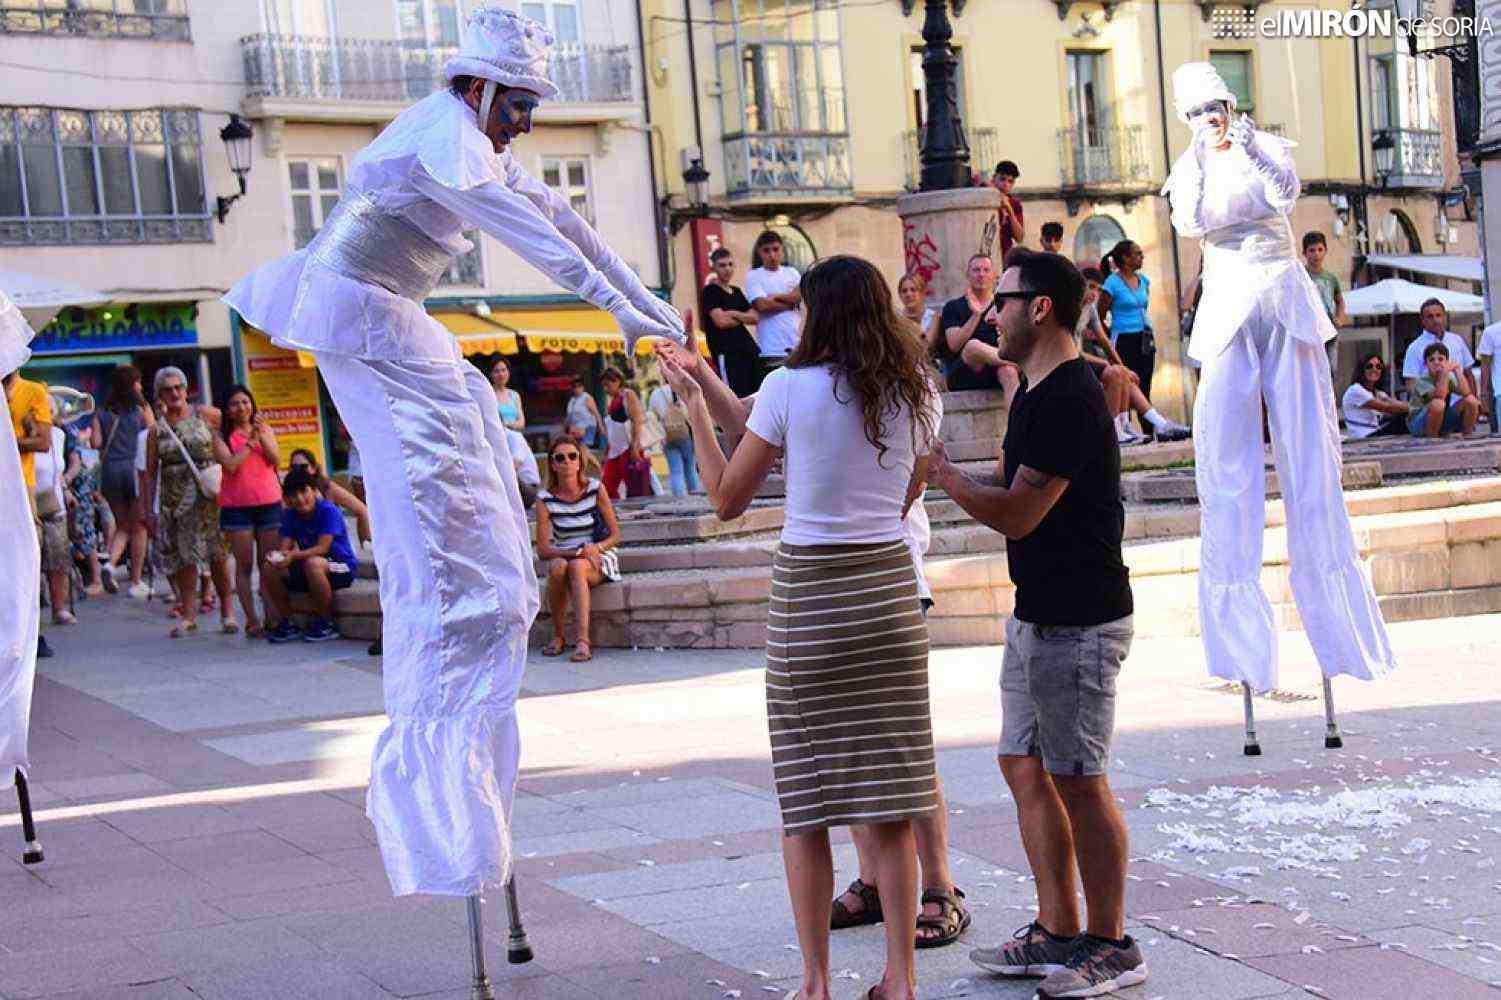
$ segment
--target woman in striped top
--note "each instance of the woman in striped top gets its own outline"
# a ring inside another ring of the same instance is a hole
[[[939,808],[927,680],[928,635],[902,521],[921,488],[937,422],[936,390],[927,372],[923,345],[893,308],[889,286],[873,264],[840,255],[821,261],[800,279],[805,315],[800,342],[783,367],[767,375],[747,420],[733,396],[692,354],[659,347],[662,371],[689,408],[701,476],[719,518],[741,515],[780,455],[786,476],[786,514],[773,566],[766,648],[766,703],[773,769],[782,816],[787,879],[805,968],[799,1000],[828,1000],[832,872],[829,827],[865,826],[885,917],[886,970],[867,1000],[913,1000],[918,878],[912,820],[930,816]],[[728,461],[717,444],[706,395],[728,431],[745,430]]]
[[[555,634],[543,649],[543,656],[559,656],[565,648],[564,615],[571,596],[577,622],[577,635],[573,663],[593,659],[590,638],[590,588],[620,578],[617,549],[620,534],[611,502],[599,479],[585,476],[585,462],[589,463],[588,472],[598,472],[594,458],[571,436],[554,437],[548,448],[547,489],[537,496],[537,546],[540,557],[548,561],[548,601]]]

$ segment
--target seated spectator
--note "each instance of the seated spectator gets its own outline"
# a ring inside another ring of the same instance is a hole
[[[1061,254],[1064,235],[1064,230],[1062,224],[1055,221],[1051,221],[1043,224],[1040,231],[1040,239],[1042,250],[1045,252]]]
[[[565,647],[564,616],[571,597],[576,621],[576,642],[572,662],[584,662],[593,658],[590,637],[590,588],[621,579],[616,550],[621,536],[609,496],[599,480],[586,474],[593,471],[593,457],[571,437],[558,437],[549,444],[547,489],[537,495],[537,549],[540,557],[548,561],[547,593],[554,634],[542,651],[545,656],[560,656]]]
[[[271,643],[283,643],[301,639],[308,642],[321,642],[342,637],[333,622],[333,593],[351,586],[359,565],[349,540],[343,516],[331,502],[318,496],[315,480],[306,469],[292,469],[282,483],[283,505],[280,548],[269,555],[262,569],[265,594],[279,620],[268,636]],[[292,611],[290,593],[310,593],[316,616],[304,633],[291,622]]]
[[[1474,431],[1480,408],[1479,401],[1473,392],[1468,373],[1459,361],[1451,361],[1448,350],[1442,342],[1429,343],[1424,353],[1425,374],[1413,381],[1408,428],[1411,435],[1436,438],[1444,434],[1462,432],[1470,436]]]
[[[907,272],[899,281],[897,288],[901,309],[901,315],[915,326],[924,346],[926,356],[931,356],[936,348],[940,329],[936,321],[939,312],[926,304],[927,280],[918,272]]]
[[[352,491],[345,488],[324,474],[314,456],[309,450],[300,448],[291,453],[289,469],[304,468],[311,475],[318,491],[323,497],[356,519],[358,541],[368,544],[371,540],[369,512],[363,500]],[[351,451],[352,459],[358,452]]]
[[[999,225],[999,259],[1004,263],[1011,249],[1025,240],[1024,212],[1021,201],[1011,193],[1019,177],[1019,169],[1015,162],[1003,159],[996,166],[990,185],[1001,193],[1001,205],[998,213]]]
[[[945,374],[946,388],[952,391],[996,387],[1002,363],[998,349],[998,334],[995,320],[994,291],[996,276],[994,261],[986,254],[974,254],[967,263],[968,287],[964,295],[945,303],[938,320],[937,359]]]
[[[524,436],[519,431],[508,429],[507,436],[512,463],[516,471],[518,486],[524,509],[531,509],[541,488],[541,481],[536,460]]]
[[[1087,267],[1080,271],[1085,280],[1085,296],[1074,335],[1082,357],[1102,384],[1110,412],[1114,414],[1117,440],[1120,445],[1138,444],[1148,439],[1130,429],[1129,417],[1132,412],[1139,414],[1143,427],[1151,425],[1158,441],[1178,441],[1190,436],[1190,430],[1159,413],[1141,389],[1138,375],[1125,365],[1104,329],[1097,309],[1102,277],[1099,268]]]
[[[1354,440],[1374,436],[1407,434],[1408,405],[1390,396],[1381,386],[1387,369],[1379,354],[1371,353],[1357,364],[1350,383],[1342,398],[1342,405],[1348,436]]]
[[[1426,352],[1428,347],[1435,343],[1443,343],[1450,359],[1458,363],[1466,373],[1474,367],[1474,360],[1468,344],[1465,339],[1447,329],[1447,314],[1443,304],[1438,298],[1430,298],[1421,305],[1419,314],[1423,330],[1408,347],[1404,355],[1402,374],[1410,396],[1414,391],[1414,382],[1426,374]]]

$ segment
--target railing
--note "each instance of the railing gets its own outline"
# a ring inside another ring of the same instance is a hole
[[[1372,145],[1376,175],[1388,188],[1442,186],[1444,179],[1442,132],[1436,130],[1401,128],[1386,128],[1373,131]]]
[[[849,136],[841,133],[759,133],[724,137],[723,147],[727,195],[732,199],[773,197],[796,200],[842,199],[852,197],[853,191]]]
[[[1103,127],[1088,129],[1080,126],[1060,128],[1057,132],[1057,145],[1063,187],[1083,187],[1126,184],[1145,181],[1149,172],[1144,140],[1145,128],[1139,125],[1118,127]]]
[[[61,9],[55,0],[0,0],[0,34],[40,34],[143,39],[163,41],[191,41],[190,21],[183,0],[156,0],[152,2],[132,2],[128,0],[88,0],[87,9],[77,2]]]
[[[972,169],[979,171],[982,177],[987,177],[1000,157],[998,129],[993,127],[966,128],[965,134],[969,150]],[[917,130],[909,130],[904,133],[903,148],[906,165],[906,186],[909,191],[916,191],[920,186],[922,165],[921,160],[921,140],[924,134]]]
[[[446,47],[410,47],[391,39],[351,39],[309,36],[257,35],[241,39],[247,96],[302,100],[401,101],[421,99],[443,83],[443,64],[458,50]],[[560,91],[557,101],[579,103],[631,102],[634,98],[629,46],[559,45],[553,48],[549,74]]]

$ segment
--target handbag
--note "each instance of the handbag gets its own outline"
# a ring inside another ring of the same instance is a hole
[[[197,465],[181,440],[176,434],[168,420],[163,416],[162,421],[168,433],[177,445],[194,476],[200,493],[204,498],[212,500],[217,498],[222,484],[223,467],[213,462],[208,468],[200,469]]]
[[[651,462],[644,458],[639,461],[628,457],[626,463],[626,483],[628,496],[649,496],[653,494],[651,479]]]

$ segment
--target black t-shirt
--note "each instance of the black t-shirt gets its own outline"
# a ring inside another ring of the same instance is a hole
[[[711,282],[703,289],[701,316],[703,329],[706,335],[710,353],[715,355],[728,354],[747,354],[759,355],[759,347],[743,323],[727,329],[717,328],[710,317],[713,309],[747,312],[752,308],[741,288],[732,285],[727,291],[716,282]]]
[[[946,302],[939,318],[940,329],[935,352],[941,368],[945,371],[948,390],[953,391],[983,388],[996,388],[997,382],[993,367],[988,367],[977,373],[970,369],[960,358],[959,353],[950,349],[947,338],[947,331],[951,328],[964,326],[975,313],[965,295]],[[993,347],[998,346],[998,332],[996,327],[982,320],[977,325],[972,338]]]
[[[1081,357],[1061,364],[1035,387],[1018,391],[1011,407],[1004,443],[1004,480],[1008,489],[1021,465],[1069,480],[1066,490],[1033,532],[1021,540],[1007,540],[1008,565],[1016,590],[1015,617],[1031,624],[1055,626],[1095,626],[1133,613],[1133,600],[1122,550],[1125,517],[1120,485],[1120,454],[1113,423],[1100,386]]]

